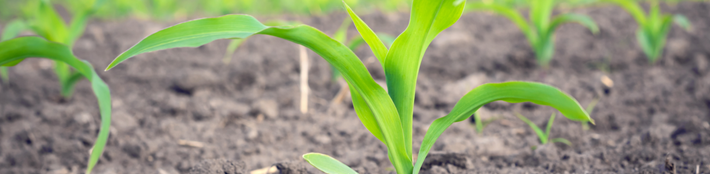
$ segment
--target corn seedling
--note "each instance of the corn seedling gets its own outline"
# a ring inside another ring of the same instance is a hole
[[[179,47],[197,47],[219,39],[244,38],[257,34],[270,35],[302,45],[318,54],[340,72],[349,86],[354,109],[364,126],[379,140],[384,143],[388,150],[388,156],[397,173],[418,173],[429,151],[438,137],[453,123],[467,120],[478,108],[487,103],[500,100],[514,103],[527,102],[550,106],[562,112],[567,118],[577,121],[592,121],[576,100],[554,87],[534,82],[519,82],[489,83],[477,87],[462,97],[447,116],[435,120],[429,128],[422,143],[416,164],[413,160],[412,141],[412,130],[413,110],[416,82],[420,64],[427,47],[438,34],[455,23],[461,16],[465,3],[454,4],[454,0],[414,0],[412,6],[409,27],[397,37],[389,50],[373,31],[343,2],[358,31],[384,68],[386,76],[388,91],[376,83],[361,60],[347,46],[316,29],[306,25],[268,26],[261,23],[252,16],[244,15],[227,15],[219,17],[198,19],[178,24],[151,34],[117,57],[108,65],[107,70],[130,58],[143,53]],[[350,168],[335,159],[322,154],[310,153],[303,156],[309,163],[326,172],[333,173],[355,173]]]
[[[603,0],[605,1],[615,3],[627,11],[637,21],[639,28],[636,33],[637,40],[640,47],[651,63],[655,63],[662,54],[663,49],[665,45],[667,35],[673,22],[687,30],[691,30],[691,25],[688,19],[684,16],[679,14],[673,15],[665,14],[661,14],[659,5],[659,1],[655,0],[650,1],[650,8],[648,14],[645,13],[639,2],[632,0]]]
[[[30,16],[25,21],[21,20],[15,20],[8,25],[3,33],[3,40],[15,37],[21,32],[25,30],[31,30],[36,34],[50,41],[64,44],[71,48],[76,40],[81,36],[84,31],[88,18],[103,2],[103,0],[97,0],[89,2],[84,2],[83,6],[75,6],[71,9],[75,10],[69,27],[53,8],[49,0],[41,0],[39,1],[28,1],[28,5],[25,8],[25,13]],[[80,73],[72,70],[66,63],[59,61],[55,61],[54,71],[58,78],[61,88],[61,95],[66,98],[71,97],[74,85],[84,76]],[[20,63],[22,59],[0,65],[5,66],[12,66]],[[1,75],[8,76],[5,72]],[[7,81],[8,78],[2,78]]]
[[[558,143],[562,143],[571,146],[572,144],[569,140],[562,138],[556,138],[550,139],[549,134],[550,136],[550,131],[553,124],[555,118],[555,114],[553,113],[547,123],[546,128],[544,132],[533,122],[528,119],[522,115],[516,112],[516,116],[524,122],[530,126],[537,135],[539,139],[541,144],[546,144],[549,142]]]
[[[589,16],[571,13],[561,14],[552,18],[552,11],[556,2],[553,0],[530,0],[529,22],[514,8],[504,5],[497,4],[494,2],[476,2],[468,4],[468,8],[472,10],[480,10],[491,11],[509,18],[515,24],[516,24],[525,35],[535,54],[538,64],[543,67],[547,67],[554,54],[554,31],[562,24],[570,22],[576,22],[586,27],[594,33],[598,33],[598,28],[594,21]]]
[[[599,98],[595,98],[589,103],[585,109],[586,112],[591,116],[591,115],[593,111],[600,99]],[[587,130],[589,130],[589,122],[582,121],[582,129],[586,131]]]
[[[476,131],[478,134],[482,134],[484,128],[489,124],[498,119],[500,118],[498,117],[491,118],[484,120],[483,121],[480,117],[480,113],[476,112],[473,116],[474,120],[474,124]]]
[[[62,43],[52,42],[36,36],[29,36],[27,37],[20,37],[0,42],[0,65],[6,65],[15,61],[36,57],[49,59],[66,64],[66,65],[74,68],[77,72],[91,82],[91,86],[98,101],[101,118],[101,124],[97,139],[90,153],[91,154],[87,165],[86,174],[90,173],[100,158],[109,135],[109,131],[111,114],[111,100],[110,91],[108,87],[94,70],[92,66],[89,62],[81,60],[75,57],[69,47]]]

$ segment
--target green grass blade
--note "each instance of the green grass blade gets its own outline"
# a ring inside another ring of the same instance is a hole
[[[494,101],[501,100],[509,102],[530,102],[542,105],[550,106],[560,111],[563,115],[569,119],[577,121],[589,121],[593,123],[593,121],[575,99],[556,88],[548,85],[532,82],[516,82],[492,83],[485,84],[477,87],[462,97],[447,116],[435,120],[428,129],[421,146],[414,173],[418,173],[418,170],[423,163],[426,156],[436,140],[449,126],[455,122],[466,120],[470,116],[483,105]]]
[[[137,54],[164,49],[179,47],[196,47],[218,39],[235,38],[244,38],[256,34],[263,34],[278,37],[304,46],[314,51],[341,72],[345,80],[351,84],[351,90],[357,91],[367,104],[373,113],[382,132],[388,150],[392,155],[390,159],[398,172],[407,173],[411,172],[412,163],[403,145],[404,139],[400,119],[395,106],[385,90],[376,83],[358,57],[347,47],[341,43],[331,38],[315,28],[305,25],[270,27],[264,25],[254,18],[247,15],[227,15],[221,17],[200,19],[178,24],[155,33],[147,37],[117,57],[106,69],[109,69]]]
[[[550,118],[549,117],[548,124],[547,123],[545,133],[546,139],[547,141],[547,137],[549,137],[551,129],[555,119],[555,113],[553,113]]]
[[[677,14],[673,16],[673,20],[676,24],[689,31],[692,30],[692,26],[690,22],[684,15]]]
[[[318,153],[308,153],[301,156],[313,166],[322,171],[329,174],[357,174],[357,172],[341,162],[327,155]]]
[[[388,51],[387,47],[385,45],[375,33],[360,17],[355,14],[349,6],[343,0],[343,5],[346,9],[356,28],[362,37],[365,42],[369,45],[372,51],[375,56],[379,61],[383,68],[384,66]]]
[[[104,147],[108,139],[111,120],[111,100],[110,91],[108,87],[94,70],[90,63],[81,60],[77,58],[72,54],[71,49],[62,44],[48,41],[38,37],[21,37],[5,41],[0,43],[0,64],[2,64],[15,60],[33,57],[37,57],[46,58],[66,63],[71,66],[88,79],[91,83],[92,88],[97,98],[99,108],[101,117],[101,124],[99,132],[88,163],[86,173],[90,173],[94,166],[95,166],[104,150]]]
[[[552,35],[556,28],[560,25],[564,23],[571,22],[575,22],[580,24],[586,27],[595,34],[599,31],[598,27],[594,21],[593,20],[593,19],[588,16],[579,14],[562,14],[560,15],[555,17],[550,24],[550,26],[547,35]]]
[[[67,64],[63,62],[59,61],[54,61],[54,69],[55,74],[57,77],[60,84],[63,97],[68,98],[72,96],[66,96],[64,92],[65,91],[70,91],[73,89],[66,89],[70,87],[65,85],[69,84],[67,82],[71,77],[72,72],[70,66]]]
[[[562,138],[555,138],[550,140],[552,141],[550,142],[557,143],[561,143],[565,144],[569,146],[572,146],[572,144],[569,140]]]
[[[540,129],[536,124],[528,119],[522,115],[516,112],[516,116],[524,122],[529,125],[530,128],[535,132],[539,139],[541,143],[542,144],[546,144],[548,139],[548,134],[547,134]]]
[[[465,3],[454,6],[453,0],[414,0],[412,7],[409,25],[405,31],[398,37],[394,41],[385,61],[384,67],[389,94],[396,106],[403,126],[403,132],[405,136],[404,146],[406,146],[408,158],[412,159],[412,122],[414,99],[417,79],[421,62],[426,49],[436,35],[456,22],[462,14]]]

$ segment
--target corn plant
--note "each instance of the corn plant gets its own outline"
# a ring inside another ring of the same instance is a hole
[[[491,118],[484,120],[483,121],[480,117],[480,115],[477,111],[473,116],[474,120],[474,125],[475,129],[478,134],[482,134],[484,128],[489,124],[498,119],[498,117]]]
[[[554,54],[554,31],[562,24],[570,22],[576,22],[586,27],[594,33],[598,33],[598,28],[594,21],[589,17],[585,15],[575,14],[571,13],[561,14],[552,18],[552,11],[556,2],[553,0],[530,0],[529,22],[515,9],[509,6],[497,4],[492,2],[478,2],[470,3],[468,8],[472,10],[482,10],[495,12],[508,18],[519,27],[526,37],[534,52],[539,65],[543,67],[547,67]]]
[[[662,54],[663,49],[665,45],[667,35],[671,27],[671,23],[674,22],[680,26],[687,30],[691,30],[691,25],[689,21],[685,16],[678,14],[672,15],[660,13],[659,1],[655,0],[650,1],[650,6],[648,14],[645,13],[639,2],[632,0],[603,0],[605,1],[617,4],[633,16],[639,25],[639,28],[636,32],[637,41],[642,50],[649,60],[649,62],[654,63]]]
[[[550,139],[549,134],[550,136],[550,131],[553,124],[555,118],[555,114],[553,113],[549,119],[544,132],[533,122],[528,119],[522,115],[518,113],[515,113],[517,117],[530,126],[539,138],[541,144],[546,144],[549,142],[553,142],[567,144],[565,145],[571,146],[572,144],[569,140],[562,138],[556,138]]]
[[[16,61],[34,57],[45,58],[60,62],[72,67],[81,75],[91,82],[91,86],[97,99],[101,117],[101,122],[100,129],[89,159],[87,166],[86,173],[90,173],[100,157],[104,149],[104,147],[108,139],[111,113],[111,100],[110,91],[108,87],[94,70],[92,66],[89,62],[81,60],[75,57],[69,47],[62,43],[52,42],[36,36],[30,36],[26,37],[20,37],[0,42],[0,65],[5,65]]]
[[[41,0],[39,1],[28,1],[28,5],[24,8],[28,16],[26,20],[15,20],[8,25],[3,33],[3,40],[15,37],[21,32],[25,30],[31,30],[36,34],[50,41],[64,44],[71,48],[76,40],[81,36],[84,31],[88,18],[103,2],[103,0],[90,1],[94,3],[85,2],[84,6],[79,6],[73,7],[74,14],[69,27],[53,8],[49,0]],[[66,63],[59,61],[55,61],[54,70],[60,83],[61,89],[61,95],[66,98],[71,97],[74,85],[84,76],[80,73],[72,70]],[[22,61],[21,59],[1,65],[4,66],[12,66]],[[7,76],[6,71],[1,74]],[[8,78],[2,77],[7,81]]]
[[[454,4],[454,0],[413,0],[409,26],[395,40],[389,50],[380,39],[347,5],[343,3],[361,36],[369,46],[385,70],[388,91],[376,83],[362,62],[347,46],[316,29],[306,25],[268,26],[261,23],[252,16],[244,15],[227,15],[219,17],[199,19],[181,23],[151,34],[115,58],[108,66],[107,71],[137,54],[179,47],[197,47],[219,39],[244,38],[257,34],[275,36],[302,45],[318,54],[340,72],[349,86],[354,109],[364,126],[368,130],[387,147],[389,158],[397,173],[418,173],[429,151],[436,140],[447,127],[454,123],[468,119],[478,108],[487,103],[500,100],[510,102],[530,102],[550,106],[559,110],[569,119],[579,121],[592,121],[576,100],[554,87],[534,82],[518,82],[490,83],[479,86],[468,93],[458,102],[447,116],[435,120],[429,128],[422,143],[416,164],[413,160],[412,141],[412,130],[413,110],[416,82],[420,64],[427,47],[438,34],[455,23],[461,16],[465,3]],[[332,158],[322,154],[311,153],[303,156],[309,163],[326,172],[333,173],[353,173],[352,169]]]

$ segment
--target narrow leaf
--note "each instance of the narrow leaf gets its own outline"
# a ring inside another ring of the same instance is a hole
[[[431,42],[440,32],[454,24],[460,17],[466,4],[464,3],[454,6],[453,0],[415,0],[413,3],[408,27],[401,35],[396,38],[385,60],[384,68],[389,95],[396,105],[401,120],[402,130],[405,137],[405,141],[401,143],[406,147],[406,152],[407,158],[412,159],[412,126],[414,98],[415,94],[417,77],[423,56],[428,46]],[[409,168],[405,173],[412,173]]]
[[[196,47],[218,39],[235,38],[243,38],[258,34],[263,34],[278,37],[304,46],[314,51],[341,72],[345,80],[351,84],[351,90],[357,91],[367,104],[373,113],[378,125],[381,129],[389,153],[393,154],[390,159],[392,163],[399,172],[411,171],[411,158],[407,158],[405,147],[401,145],[404,140],[400,119],[395,106],[385,90],[376,83],[358,57],[346,46],[312,27],[304,25],[269,27],[264,25],[254,18],[247,15],[228,15],[220,17],[200,19],[178,24],[155,33],[147,37],[117,57],[106,69],[111,68],[133,56],[147,52],[179,47]]]
[[[364,40],[370,47],[375,56],[379,61],[384,68],[385,60],[387,56],[388,50],[380,39],[370,27],[358,16],[353,11],[343,0],[343,5],[346,9],[356,28]]]
[[[229,64],[229,63],[231,60],[233,55],[236,50],[241,44],[241,43],[247,39],[248,38],[234,38],[236,39],[232,39],[227,47],[225,55],[222,60],[224,64]]]
[[[455,122],[466,120],[470,116],[478,109],[485,104],[499,100],[510,102],[531,102],[537,104],[550,106],[560,111],[563,115],[569,119],[577,121],[589,121],[594,123],[578,102],[568,95],[558,89],[548,85],[532,82],[519,82],[492,83],[485,84],[477,87],[462,97],[447,116],[435,120],[428,129],[421,146],[418,159],[414,168],[416,174],[423,163],[426,156],[436,140],[449,126]]]
[[[3,83],[8,84],[9,84],[9,75],[8,68],[3,66],[0,66],[0,79],[1,79]]]
[[[516,112],[516,116],[524,122],[529,125],[530,128],[535,132],[539,139],[541,143],[542,144],[546,144],[548,139],[548,138],[547,134],[540,129],[536,124],[528,119],[522,115]]]
[[[327,155],[318,153],[308,153],[303,155],[303,158],[313,166],[322,171],[329,174],[358,174],[354,170],[349,167],[336,159],[333,158]]]
[[[548,124],[546,126],[545,137],[547,141],[548,136],[549,137],[551,129],[555,119],[555,113],[553,113],[550,118],[549,117]]]
[[[529,24],[525,18],[513,8],[508,7],[495,4],[477,3],[471,3],[467,6],[472,10],[484,10],[491,11],[506,17],[514,23],[526,36],[530,43],[534,43],[537,42],[537,35],[534,29],[530,28]]]
[[[94,70],[90,63],[78,59],[72,54],[71,49],[62,44],[48,41],[42,38],[36,37],[19,37],[8,41],[0,42],[0,65],[15,60],[34,57],[46,58],[65,63],[71,66],[88,79],[91,83],[92,88],[97,98],[99,108],[101,117],[101,126],[88,163],[86,173],[90,173],[103,153],[109,134],[109,129],[111,121],[111,100],[110,91],[108,87]]]
[[[684,15],[677,14],[673,16],[673,20],[676,24],[689,31],[692,30],[692,26],[690,22]]]
[[[0,39],[0,41],[4,41],[17,37],[21,32],[29,29],[27,25],[21,20],[16,19],[8,23],[7,24],[3,30],[2,35]]]
[[[562,14],[558,16],[556,16],[550,24],[550,27],[548,31],[548,35],[551,35],[559,25],[569,22],[575,22],[580,24],[586,27],[595,34],[599,31],[598,27],[594,21],[593,20],[593,19],[588,16],[579,14],[573,14],[569,13],[571,14]]]
[[[636,1],[628,0],[602,0],[602,1],[614,3],[618,5],[624,9],[629,13],[630,13],[633,18],[639,23],[639,26],[644,26],[646,22],[646,16],[644,11],[641,7]]]
[[[555,138],[551,140],[551,142],[556,143],[561,143],[565,144],[569,146],[572,146],[572,144],[569,140],[562,138]]]

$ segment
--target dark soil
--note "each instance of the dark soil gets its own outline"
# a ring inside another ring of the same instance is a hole
[[[696,173],[710,173],[710,35],[710,2],[684,2],[663,10],[686,15],[694,25],[693,31],[687,32],[674,25],[671,31],[664,56],[655,64],[649,64],[635,42],[636,22],[621,8],[606,6],[570,10],[592,16],[602,29],[594,36],[582,26],[569,24],[558,29],[556,54],[548,70],[539,68],[523,35],[511,22],[500,16],[478,12],[465,14],[459,22],[439,36],[428,49],[421,67],[414,113],[415,153],[429,125],[434,119],[444,116],[464,93],[481,83],[520,80],[543,82],[558,87],[586,105],[596,98],[601,99],[592,115],[597,124],[584,131],[579,123],[558,116],[550,136],[569,139],[574,145],[554,144],[541,145],[533,131],[513,115],[517,111],[543,127],[554,109],[527,103],[513,104],[497,102],[486,105],[480,113],[483,118],[499,117],[478,135],[470,122],[455,123],[438,140],[424,167],[426,173],[671,173]],[[298,51],[295,44],[269,36],[254,36],[238,49],[232,62],[226,65],[220,62],[229,41],[222,40],[196,48],[179,48],[140,55],[107,72],[102,71],[112,59],[147,35],[170,25],[138,20],[92,21],[74,50],[78,56],[91,62],[112,89],[113,115],[111,133],[107,148],[94,173],[204,173],[216,172],[239,173],[275,166],[286,173],[320,173],[300,157],[306,152],[319,152],[333,156],[362,173],[393,173],[385,147],[362,126],[349,102],[331,106],[330,101],[341,87],[331,82],[329,65],[311,51],[309,114],[299,113]],[[88,82],[80,82],[72,99],[59,98],[59,87],[48,60],[30,59],[10,69],[11,83],[0,85],[0,173],[82,173],[98,130],[99,116],[96,102]],[[372,14],[362,16],[375,31],[396,34],[404,29],[408,21],[408,14]],[[280,19],[301,21],[332,34],[347,15],[334,14],[320,17],[288,17]],[[385,76],[376,60],[368,65],[373,76],[381,82]],[[368,48],[362,47],[356,52],[367,62],[372,56]],[[607,87],[599,80],[604,74],[614,81],[613,87]],[[199,142],[201,146],[184,145],[186,141]],[[352,26],[350,36],[356,33]]]

